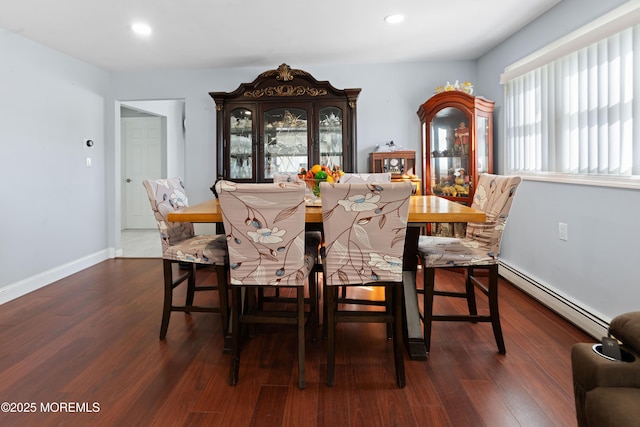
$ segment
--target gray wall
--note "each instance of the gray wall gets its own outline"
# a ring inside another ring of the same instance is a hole
[[[72,270],[83,268],[106,256],[107,238],[106,169],[110,167],[105,162],[105,146],[111,142],[105,141],[105,100],[109,91],[109,73],[0,29],[0,179],[2,183],[3,203],[0,226],[0,303],[8,295],[45,284],[64,276],[66,266],[73,265]],[[96,144],[91,148],[84,146],[84,139],[92,139]],[[92,168],[85,167],[87,157],[92,157]]]
[[[524,181],[518,191],[503,243],[503,260],[547,288],[606,321],[623,312],[640,310],[640,284],[633,271],[640,258],[640,229],[637,225],[637,213],[640,209],[640,191],[601,187],[530,181]],[[503,87],[499,83],[499,77],[506,66],[530,54],[549,43],[573,31],[626,2],[622,0],[564,0],[554,8],[478,60],[477,82],[496,103],[495,121],[498,164],[499,171],[503,171],[504,145]],[[560,241],[558,235],[558,222],[568,223],[569,241]]]

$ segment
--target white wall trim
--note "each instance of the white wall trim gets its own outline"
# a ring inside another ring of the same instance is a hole
[[[612,176],[561,173],[551,172],[537,172],[515,171],[510,171],[509,174],[518,175],[524,180],[548,182],[603,187],[633,189],[640,189],[640,176]]]
[[[0,288],[0,305],[39,289],[103,261],[113,257],[114,250],[110,249],[106,249],[90,255],[27,278],[4,287]]]
[[[515,286],[550,309],[590,335],[594,338],[598,340],[607,335],[608,326],[611,320],[600,314],[591,308],[582,305],[548,285],[534,278],[529,276],[503,261],[500,261],[499,274]]]

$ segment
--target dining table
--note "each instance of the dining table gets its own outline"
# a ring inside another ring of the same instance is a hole
[[[408,223],[403,260],[403,266],[405,335],[404,339],[411,360],[426,360],[428,354],[424,345],[418,301],[416,281],[418,265],[418,242],[420,234],[426,225],[430,223],[451,223],[486,222],[486,216],[484,212],[442,197],[431,195],[417,195],[410,198],[408,218]],[[168,220],[172,222],[212,223],[223,224],[222,213],[218,199],[211,199],[168,213]],[[306,207],[305,221],[308,227],[316,229],[322,225],[322,209],[320,205],[314,204]]]

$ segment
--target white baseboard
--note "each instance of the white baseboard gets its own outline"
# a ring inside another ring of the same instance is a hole
[[[56,281],[80,271],[105,260],[113,257],[113,250],[106,249],[52,269],[38,274],[1,288],[0,289],[0,305],[27,294],[50,284]]]
[[[511,283],[565,319],[593,337],[598,340],[602,337],[607,335],[608,327],[611,319],[607,319],[589,307],[585,307],[567,297],[560,292],[555,290],[550,286],[539,281],[531,277],[502,261],[500,261],[499,274]]]

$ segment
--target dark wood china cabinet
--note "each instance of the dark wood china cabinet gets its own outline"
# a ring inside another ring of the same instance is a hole
[[[337,166],[346,171],[356,171],[357,163],[356,134],[356,102],[361,89],[337,89],[326,81],[319,81],[303,70],[292,69],[285,63],[276,69],[263,72],[251,83],[243,83],[233,92],[209,92],[216,105],[217,177],[240,182],[271,182],[275,173],[298,173],[301,168],[309,169],[315,164]]]
[[[423,183],[425,194],[435,194],[471,206],[479,175],[483,173],[493,173],[493,114],[494,102],[480,97],[476,97],[462,91],[453,90],[437,93],[420,106],[417,113],[421,122],[421,135]]]

